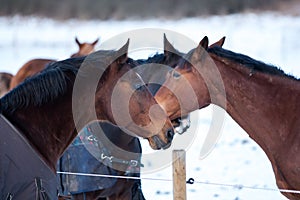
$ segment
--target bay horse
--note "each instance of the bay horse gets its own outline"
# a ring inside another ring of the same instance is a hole
[[[138,199],[143,200],[144,198],[141,188],[140,180],[130,179],[108,179],[101,177],[97,178],[83,177],[71,175],[64,176],[59,176],[60,180],[65,186],[64,196],[71,192],[72,199],[97,199],[105,197],[109,199],[138,200]],[[183,54],[174,48],[164,34],[164,53],[155,55],[146,59],[134,60],[129,58],[128,61],[134,68],[144,65],[137,71],[145,83],[149,82],[147,85],[153,96],[159,88],[163,80],[158,80],[156,74],[166,73],[162,70],[160,65],[166,65],[175,67],[177,63]],[[85,150],[78,150],[75,154],[77,146],[70,150],[71,146],[66,151],[60,160],[64,160],[60,164],[62,171],[75,171],[89,173],[98,173],[102,174],[107,172],[102,169],[106,166],[97,160],[97,159],[90,156],[86,153],[82,158],[73,156],[79,154],[80,151],[83,155]],[[112,125],[106,124],[104,129],[104,133],[109,139],[113,136],[117,136],[120,138],[114,142],[118,149],[118,146],[128,151],[136,151],[136,153],[141,153],[142,151],[140,143],[138,139],[128,135],[119,128]],[[177,133],[181,134],[187,130],[189,126],[189,118],[182,118],[171,121]],[[88,161],[90,166],[83,166],[80,164],[76,165],[72,168],[68,167],[69,163],[73,160],[75,162],[81,162]],[[128,176],[127,170],[128,164],[122,164],[122,170],[117,172],[117,175],[122,176]],[[156,64],[159,64],[156,69],[154,74],[153,67],[151,70],[151,66]],[[141,155],[135,158],[135,160],[141,160]],[[70,188],[70,185],[76,185],[76,189]],[[139,177],[140,173],[136,173],[133,175]],[[113,153],[110,156],[119,157]],[[115,184],[108,184],[115,180]],[[131,141],[128,146],[126,141]],[[109,170],[113,173],[114,169],[113,168]],[[98,131],[92,131],[97,135]],[[107,148],[113,148],[108,145]],[[104,187],[105,185],[105,189],[98,189]],[[127,139],[121,139],[121,137],[125,138]],[[87,184],[89,187],[85,188]],[[112,149],[111,152],[115,152]],[[125,157],[122,154],[121,157]],[[137,169],[139,172],[139,166]],[[106,184],[102,184],[105,182],[106,180]],[[136,192],[132,192],[133,189]]]
[[[10,85],[10,90],[14,88],[20,83],[24,81],[25,79],[34,75],[41,71],[49,64],[56,61],[57,60],[51,59],[45,59],[39,58],[37,59],[33,59],[25,63],[18,71],[12,79]],[[95,46],[98,42],[99,39],[96,39],[94,42],[90,43],[80,43],[77,37],[76,36],[75,41],[79,48],[78,52],[71,55],[72,59],[74,57],[78,57],[85,56],[95,51]]]
[[[164,54],[157,54],[145,60],[137,60],[135,61],[131,60],[131,62],[136,62],[134,66],[139,65],[146,64],[148,65],[153,64],[157,64],[168,65],[174,67],[179,60],[183,54],[174,48],[171,43],[167,39],[165,34],[164,37]],[[118,184],[111,187],[107,187],[105,191],[103,190],[96,191],[97,186],[94,191],[91,186],[86,192],[78,193],[74,194],[75,191],[73,189],[73,197],[77,196],[76,198],[84,197],[88,199],[96,196],[100,197],[109,193],[106,191],[116,191],[115,187],[116,188],[123,188],[123,191],[127,191],[132,189],[132,183],[137,184],[137,180],[127,180],[127,184],[122,185]],[[187,130],[189,126],[189,117],[173,120],[172,122],[177,133],[181,134]],[[69,160],[75,160],[77,163],[76,159],[83,161],[87,161],[94,167],[100,168],[91,172],[97,173],[101,173],[100,171],[102,168],[98,166],[103,166],[103,164],[94,158],[88,155],[88,152],[84,153],[84,150],[79,151],[87,157],[83,158],[83,157],[71,159]],[[153,70],[147,66],[142,68],[139,72],[143,79],[146,79],[147,81],[164,82],[157,79],[154,75]],[[113,125],[111,130],[105,129],[111,134],[122,135],[126,134],[120,130],[122,129],[116,129]],[[159,84],[147,84],[147,86],[150,90],[153,95],[156,92],[160,86]],[[67,156],[64,154],[61,159],[66,161],[65,157],[71,158],[79,154],[75,152],[73,156],[68,153],[68,148],[66,151]],[[133,143],[127,148],[134,149],[140,149],[140,144]],[[64,176],[59,176],[60,182],[64,182],[69,179]],[[82,165],[78,165],[78,167],[72,170],[79,171],[84,171],[81,169],[86,169],[86,167],[79,167]],[[72,147],[73,143],[69,148],[74,152],[77,147]],[[141,190],[138,190],[142,200],[143,195]],[[120,172],[119,171],[119,175],[124,175],[124,171]],[[60,163],[61,168],[65,169],[62,163]],[[80,185],[87,185],[88,181],[86,180],[85,184]],[[101,183],[101,178],[97,180]],[[132,141],[136,139],[131,137]],[[132,198],[126,197],[127,200]],[[162,74],[157,70],[158,74]],[[65,189],[66,193],[69,190]],[[73,171],[71,170],[64,170],[67,171]],[[77,191],[80,191],[79,187]],[[38,73],[38,71],[35,72]]]
[[[9,90],[10,83],[13,76],[12,74],[4,72],[1,72],[0,75],[0,98],[6,94]]]
[[[222,45],[217,45],[213,47],[208,47],[208,38],[204,37],[196,48],[191,50],[179,63],[177,67],[169,73],[166,82],[157,93],[155,97],[157,101],[165,110],[171,119],[175,118],[195,110],[203,108],[211,104],[217,105],[224,109],[249,135],[264,151],[271,163],[275,176],[278,188],[292,190],[300,190],[300,136],[299,132],[300,126],[300,108],[299,104],[300,96],[300,84],[298,79],[286,74],[278,68],[253,59],[245,55],[233,52],[222,48]],[[187,86],[191,86],[196,96],[196,99],[190,99],[184,90]],[[300,199],[300,195],[296,193],[290,193],[282,192],[283,195],[292,200]],[[187,95],[183,98],[180,94]],[[224,38],[220,43],[223,44]]]
[[[120,97],[131,95],[129,105],[122,105],[123,102],[119,102],[119,108],[128,106],[128,110],[132,119],[137,125],[133,123],[127,124],[122,124],[126,129],[140,136],[149,140],[150,146],[154,149],[166,148],[170,146],[174,133],[172,124],[164,112],[157,104],[155,100],[149,91],[143,84],[139,76],[131,71],[130,75],[132,82],[125,80],[118,84],[119,79],[133,67],[127,62],[128,41],[119,51],[98,51],[87,57],[74,58],[61,61],[50,64],[47,68],[37,75],[31,78],[27,79],[0,99],[0,113],[8,119],[17,129],[21,130],[23,135],[40,155],[51,170],[55,173],[57,161],[67,147],[77,135],[77,130],[81,130],[84,126],[94,119],[93,112],[94,110],[98,121],[99,120],[109,121],[116,124],[112,111],[110,100],[113,91],[117,90]],[[93,79],[99,80],[98,77],[93,77],[97,71],[105,70],[97,86],[95,94],[95,106],[85,94],[84,91],[90,91],[92,86],[87,84]],[[83,79],[85,84],[81,84],[78,91],[80,95],[75,99],[72,100],[74,93],[74,85],[78,79]],[[82,72],[81,67],[84,63],[88,67],[88,71]],[[136,91],[137,81],[140,86]],[[79,106],[86,106],[81,110]],[[74,121],[76,114],[78,118]]]
[[[96,199],[93,197],[104,197],[109,196],[111,200],[113,197],[119,199],[144,199],[143,193],[142,193],[140,180],[134,179],[127,179],[125,183],[123,179],[106,179],[102,177],[85,177],[79,176],[78,179],[74,178],[71,180],[72,175],[65,175],[57,174],[59,183],[58,183],[60,190],[59,199],[63,199],[68,198],[69,192],[72,192],[72,199]],[[116,163],[124,168],[120,170],[116,170],[113,168],[109,168],[91,155],[85,148],[83,145],[77,145],[73,143],[78,143],[79,137],[76,137],[74,142],[70,145],[60,159],[58,165],[60,171],[76,171],[88,173],[102,173],[100,174],[111,172],[109,175],[130,176],[134,176],[139,177],[140,164],[136,166],[131,166],[133,163],[127,163],[124,155],[118,155],[114,152],[109,156],[113,156],[117,159],[122,160],[126,163]],[[109,139],[114,140],[115,145],[127,151],[136,153],[134,157],[131,160],[140,162],[142,150],[139,139],[129,135],[124,132],[119,128],[111,124],[101,122],[105,125],[102,125],[103,130]],[[56,60],[42,59],[35,59],[30,61],[21,68],[14,79],[14,85],[18,85],[26,79],[40,72],[50,63]],[[70,57],[78,57],[92,53],[98,40],[97,40],[90,44],[88,43],[80,43],[76,37],[76,42],[79,47],[79,52]],[[0,92],[8,92],[11,76],[9,80],[7,74],[0,74]],[[133,167],[135,173],[129,173],[127,168]],[[88,162],[90,166],[82,166],[82,162]],[[77,188],[70,188],[70,185],[78,184]],[[120,140],[115,140],[116,135]],[[108,184],[109,181],[114,184]],[[85,187],[85,191],[81,190]],[[99,190],[100,187],[104,188]]]

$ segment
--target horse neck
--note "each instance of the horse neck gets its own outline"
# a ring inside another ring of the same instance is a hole
[[[222,59],[215,56],[211,55],[214,60],[221,75],[225,90],[225,96],[219,91],[213,95],[212,103],[216,104],[224,108],[227,112],[265,151],[269,156],[272,151],[270,150],[279,145],[282,145],[282,141],[287,141],[289,138],[289,134],[292,134],[290,127],[289,120],[299,124],[300,122],[298,119],[296,110],[300,111],[300,108],[295,107],[300,97],[300,88],[298,83],[294,80],[285,77],[281,77],[260,72],[253,72],[246,67],[244,67],[237,63],[227,63]],[[287,103],[286,97],[289,97],[289,102]],[[226,103],[224,105],[224,99],[226,99]]]
[[[106,136],[110,139],[111,143],[112,142],[117,146],[125,150],[130,150],[129,147],[130,143],[136,138],[128,134],[124,131],[120,129],[116,131],[115,130],[113,134],[109,133],[106,134],[110,134]]]
[[[98,125],[97,123],[93,123],[89,125],[88,125],[92,131],[92,132],[96,134],[98,138],[105,147],[116,154],[120,152],[116,151],[115,150],[116,146],[126,151],[130,151],[131,152],[135,151],[137,147],[136,147],[135,143],[137,138],[134,138],[136,137],[130,135],[123,130],[119,127],[106,122],[101,122],[99,124],[102,130],[98,130]],[[123,153],[125,152],[121,152],[121,154]]]
[[[28,108],[16,110],[12,115],[6,115],[9,120],[18,128],[20,129],[22,133],[28,141],[36,150],[42,157],[51,169],[55,172],[56,165],[57,161],[67,147],[72,141],[76,137],[77,133],[75,130],[75,126],[73,120],[71,100],[72,95],[70,91],[69,93],[60,98],[53,103],[46,104],[42,106],[38,107],[29,106]]]

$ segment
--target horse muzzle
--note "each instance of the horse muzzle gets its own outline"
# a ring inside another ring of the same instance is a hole
[[[169,128],[165,133],[163,138],[162,139],[159,135],[155,135],[149,138],[148,139],[150,145],[152,149],[157,150],[162,149],[166,149],[170,147],[175,133],[174,130],[175,129]]]

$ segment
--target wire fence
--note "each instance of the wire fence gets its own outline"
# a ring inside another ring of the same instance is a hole
[[[280,189],[276,188],[256,187],[252,186],[248,186],[241,184],[230,184],[213,182],[201,181],[194,180],[194,178],[190,178],[187,182],[187,184],[194,184],[211,185],[216,186],[229,187],[241,189],[243,188],[248,189],[257,190],[272,191],[276,192],[289,193],[300,194],[300,190]],[[132,179],[139,180],[162,181],[167,182],[173,182],[173,180],[171,179],[158,178],[146,177],[139,177],[125,176],[107,175],[101,174],[85,173],[65,172],[57,171],[57,174],[73,175],[80,176],[102,177],[109,178]]]

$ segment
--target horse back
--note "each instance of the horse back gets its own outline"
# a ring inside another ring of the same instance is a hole
[[[44,69],[47,65],[48,64],[52,62],[55,62],[55,60],[51,59],[33,59],[24,64],[19,70],[16,74],[11,80],[10,85],[10,90],[14,88],[19,84],[25,80],[25,79],[30,77],[38,73]]]

